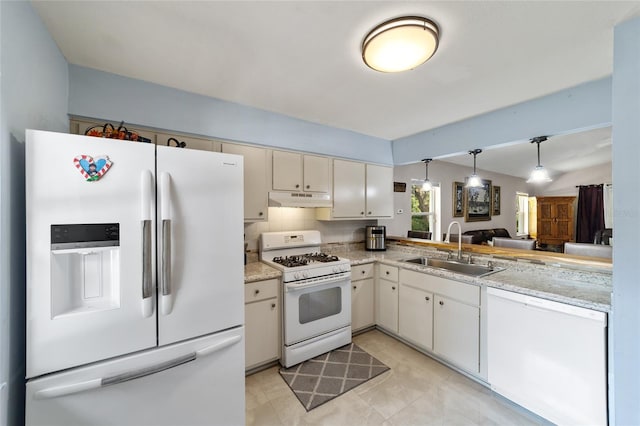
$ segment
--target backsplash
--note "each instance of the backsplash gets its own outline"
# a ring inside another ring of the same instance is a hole
[[[268,212],[268,216],[269,220],[264,222],[246,223],[244,227],[245,237],[245,241],[248,245],[247,249],[251,251],[258,251],[258,242],[260,234],[264,232],[284,231],[307,230],[317,230],[321,232],[323,243],[354,242],[364,242],[365,228],[368,225],[375,225],[377,220],[331,221],[319,221],[315,219],[315,209],[311,208],[301,208],[269,207]]]

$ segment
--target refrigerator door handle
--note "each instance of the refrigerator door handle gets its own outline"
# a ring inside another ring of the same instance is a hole
[[[170,194],[171,176],[166,172],[160,173],[160,191],[161,203],[160,214],[162,226],[161,251],[161,260],[162,264],[160,282],[161,286],[160,310],[163,315],[167,315],[171,313],[173,302],[173,298],[171,286],[171,205]]]
[[[196,351],[196,355],[198,358],[212,354],[241,341],[242,339],[242,335],[237,335],[228,338],[209,346]]]
[[[150,317],[153,313],[152,266],[152,209],[152,199],[153,187],[152,174],[150,170],[143,170],[141,177],[141,210],[142,232],[142,305],[142,313],[143,317]]]
[[[46,388],[36,392],[34,398],[39,399],[43,399],[59,397],[117,384],[122,383],[158,373],[181,365],[196,360],[196,351],[152,366],[141,368],[105,378],[98,378],[85,381]]]

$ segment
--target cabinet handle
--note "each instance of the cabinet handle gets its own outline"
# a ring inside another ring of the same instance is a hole
[[[259,212],[259,216],[263,216],[263,212],[261,212],[263,211]]]
[[[271,306],[272,309],[275,309],[276,308],[276,304],[274,303],[272,303]]]
[[[299,188],[300,186],[301,185],[297,184],[296,183],[295,188]]]
[[[395,290],[397,288],[394,286],[392,286],[392,290]]]
[[[442,307],[444,304],[444,302],[443,301],[439,301],[439,303]]]
[[[370,211],[366,214],[370,215],[373,213]]]
[[[306,185],[306,189],[310,189],[310,185]]]
[[[427,296],[426,298],[425,296],[425,300],[428,301],[431,299]]]
[[[356,290],[357,290],[357,286],[353,286],[353,289]]]
[[[254,292],[255,295],[258,295],[260,292],[259,288],[258,290],[257,288]]]
[[[385,274],[388,275],[391,273],[389,271],[385,271]]]
[[[359,214],[364,215],[364,211],[360,211],[362,212]]]

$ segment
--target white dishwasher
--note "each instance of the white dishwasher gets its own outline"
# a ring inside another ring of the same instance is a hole
[[[559,425],[607,425],[606,336],[606,313],[506,291],[488,288],[488,356],[488,380],[493,390],[529,410]]]

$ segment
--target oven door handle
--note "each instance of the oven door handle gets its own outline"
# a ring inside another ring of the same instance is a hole
[[[338,274],[329,278],[319,280],[315,279],[311,281],[302,281],[290,283],[286,283],[286,291],[289,292],[296,291],[312,287],[321,286],[347,280],[351,277],[351,273],[349,272]]]

